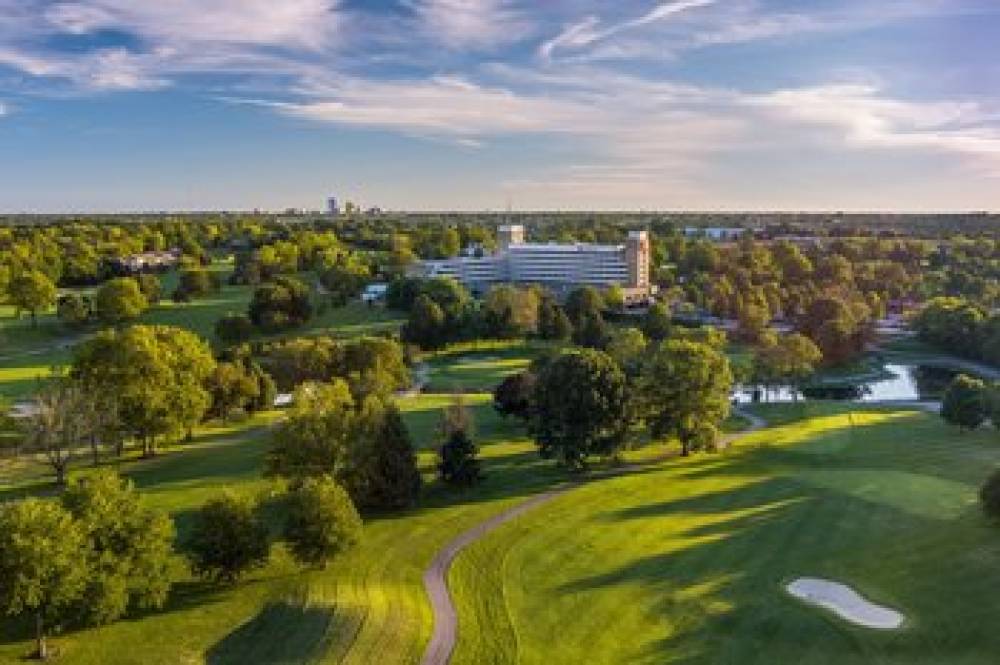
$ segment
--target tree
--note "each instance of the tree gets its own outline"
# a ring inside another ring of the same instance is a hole
[[[526,421],[530,417],[531,407],[531,400],[535,386],[536,376],[532,371],[523,371],[507,377],[499,384],[495,388],[493,392],[493,405],[495,410],[503,416],[514,416]]]
[[[958,426],[962,431],[974,430],[982,424],[987,416],[986,386],[983,381],[961,374],[954,378],[944,393],[940,413],[943,419],[950,424]]]
[[[323,568],[336,556],[354,546],[361,540],[362,521],[348,493],[331,478],[319,478],[306,480],[289,494],[288,513],[284,529],[284,535],[289,544],[289,549],[296,560],[303,564]]]
[[[149,273],[141,273],[136,277],[141,292],[149,305],[153,305],[159,302],[162,296],[162,284],[160,279],[157,275]]]
[[[350,447],[354,441],[357,428],[357,417],[348,385],[340,378],[329,384],[310,382],[304,383],[295,390],[292,407],[287,418],[275,427],[265,462],[265,475],[278,476],[300,481],[306,478],[327,475],[334,478],[340,477],[348,463]]]
[[[192,332],[172,326],[133,325],[123,330],[105,330],[79,345],[75,350],[71,376],[81,380],[86,390],[107,393],[116,397],[123,428],[140,442],[145,457],[155,455],[157,438],[184,433],[201,421],[212,400],[204,385],[215,366],[215,361],[207,344]]]
[[[98,318],[106,324],[115,325],[136,319],[147,309],[148,304],[135,279],[127,276],[110,280],[100,287],[96,296],[96,310]]]
[[[447,340],[445,316],[441,307],[427,295],[419,295],[414,303],[408,321],[404,324],[401,334],[404,340],[428,349],[438,348],[444,344]]]
[[[370,397],[365,402],[357,420],[357,430],[349,451],[350,457],[349,464],[339,475],[338,480],[344,484],[355,504],[361,508],[400,509],[408,507],[416,501],[422,483],[414,447],[398,408],[393,404],[384,404],[378,398]]]
[[[588,315],[585,315],[575,326],[572,338],[575,343],[580,346],[598,349],[604,348],[609,340],[610,332],[609,328],[600,312]]]
[[[603,295],[603,300],[606,307],[610,310],[619,312],[625,309],[626,299],[624,291],[619,285],[615,284],[606,289]]]
[[[259,397],[260,387],[257,377],[241,362],[219,362],[206,380],[206,387],[211,397],[211,404],[208,413],[222,419],[225,422],[233,411],[238,409],[251,410],[249,406]]]
[[[251,570],[265,565],[270,555],[270,539],[268,530],[258,513],[258,506],[252,498],[226,490],[218,497],[209,501],[196,513],[188,545],[192,567],[196,574],[216,582],[233,583]]]
[[[990,475],[982,487],[979,496],[981,505],[984,512],[988,517],[994,520],[1000,520],[1000,469],[996,469]]]
[[[215,326],[215,333],[218,338],[225,343],[230,344],[236,344],[244,342],[248,340],[253,336],[254,330],[253,324],[246,315],[230,313],[218,320]]]
[[[640,389],[645,412],[655,436],[674,435],[679,439],[684,457],[694,450],[713,446],[718,425],[726,418],[729,412],[729,398],[733,380],[728,360],[723,353],[707,344],[684,340],[667,340],[659,345],[648,359],[643,371]]]
[[[538,334],[543,339],[555,341],[564,341],[569,339],[572,334],[573,328],[572,324],[562,307],[551,296],[547,295],[540,300],[538,315]]]
[[[470,487],[483,480],[483,475],[478,457],[478,449],[466,432],[458,429],[450,435],[439,449],[437,469],[439,477],[444,483],[458,487]]]
[[[533,289],[520,288],[510,285],[499,285],[492,288],[487,295],[482,307],[482,315],[488,334],[493,337],[503,339],[523,337],[534,333],[538,329],[539,297]]]
[[[637,328],[627,327],[616,330],[611,334],[606,351],[618,364],[627,376],[633,376],[638,374],[647,346],[646,336]]]
[[[35,614],[37,657],[46,660],[49,654],[46,638],[49,623],[60,618],[81,596],[87,582],[87,540],[70,513],[54,501],[31,498],[0,505],[0,604],[9,615]]]
[[[308,287],[301,281],[293,277],[281,276],[272,281],[261,285],[255,289],[248,311],[248,316],[254,325],[266,331],[278,331],[303,325],[312,317],[313,311],[310,301]]]
[[[589,348],[576,352],[563,354],[546,365],[539,374],[532,399],[534,405],[529,428],[544,458],[555,458],[576,471],[584,468],[588,455],[611,455],[619,451],[625,440],[630,424],[625,377],[614,361],[604,353]]]
[[[669,310],[667,306],[660,302],[654,302],[647,311],[643,319],[642,328],[647,338],[654,341],[660,341],[670,336],[672,327],[672,318]]]
[[[60,297],[57,304],[57,316],[59,320],[69,327],[74,328],[79,328],[85,325],[89,321],[92,314],[92,306],[88,298],[76,292],[72,292]]]
[[[765,386],[787,384],[798,386],[810,376],[811,376],[822,359],[822,354],[818,347],[808,338],[798,333],[791,333],[780,339],[776,337],[767,340],[754,354],[752,374],[755,381]]]
[[[338,359],[334,360],[334,372],[348,381],[354,399],[360,404],[368,396],[373,395],[386,399],[394,392],[410,385],[411,377],[403,349],[399,343],[392,339],[377,337],[361,337],[343,344]]]
[[[566,300],[565,309],[570,321],[575,327],[579,328],[585,319],[590,318],[601,317],[605,304],[599,291],[592,286],[584,286],[571,291]]]
[[[15,275],[10,281],[7,287],[7,293],[9,301],[15,308],[15,312],[18,317],[23,310],[29,312],[33,326],[37,326],[37,313],[55,304],[57,292],[55,284],[46,274],[38,270],[28,270]]]
[[[55,482],[60,485],[65,484],[67,471],[79,448],[85,443],[91,428],[91,411],[87,393],[81,383],[64,376],[58,376],[44,385],[35,399],[33,413],[24,421],[25,440],[29,449],[43,455],[55,474]]]
[[[212,294],[221,288],[221,283],[216,275],[199,266],[185,269],[180,272],[178,285],[171,297],[178,302],[188,301],[193,298],[202,297]]]
[[[474,416],[463,393],[457,393],[452,396],[451,401],[442,411],[439,427],[439,432],[443,439],[447,439],[457,432],[461,432],[470,437],[474,436],[475,424]]]
[[[80,603],[81,614],[92,624],[109,623],[124,615],[132,603],[141,608],[158,608],[164,605],[171,585],[170,576],[174,528],[172,520],[164,514],[145,508],[131,481],[123,479],[111,471],[103,471],[71,483],[62,497],[62,503],[81,527],[88,545],[84,549],[89,559],[87,581]]]

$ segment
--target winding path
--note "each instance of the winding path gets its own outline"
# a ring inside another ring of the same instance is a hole
[[[448,573],[454,560],[462,550],[499,527],[538,506],[548,502],[580,486],[590,480],[622,475],[662,461],[662,456],[648,462],[633,464],[594,474],[583,480],[566,482],[550,490],[537,495],[481,523],[457,536],[438,552],[423,576],[424,587],[431,603],[433,615],[433,632],[422,659],[422,665],[448,665],[455,646],[458,626],[456,609],[452,601],[447,584]],[[724,446],[736,439],[766,426],[765,420],[740,409],[737,413],[750,421],[750,426],[743,431],[726,436],[721,440]]]

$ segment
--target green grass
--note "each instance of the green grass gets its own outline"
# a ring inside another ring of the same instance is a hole
[[[429,356],[427,362],[430,369],[430,382],[427,389],[432,392],[479,391],[490,391],[506,377],[526,369],[534,359],[549,347],[539,342],[512,341],[508,342],[489,342],[476,345],[458,345]]]
[[[560,497],[497,530],[459,556],[448,580],[457,598],[461,630],[455,663],[857,663],[987,664],[996,662],[1000,637],[995,625],[996,590],[1000,584],[1000,529],[983,519],[976,502],[977,487],[1000,460],[1000,445],[992,431],[961,435],[930,415],[911,412],[814,405],[805,410],[785,405],[765,411],[786,425],[752,434],[725,454],[671,460],[645,472],[589,484]],[[901,610],[908,619],[903,631],[886,633],[858,628],[786,596],[781,585],[802,574],[825,577],[848,583],[870,598]]]
[[[232,588],[207,585],[179,570],[169,605],[161,611],[146,613],[101,628],[69,631],[54,639],[64,662],[84,665],[281,662],[417,663],[431,631],[431,613],[422,589],[422,572],[438,549],[460,532],[564,478],[564,473],[539,457],[516,423],[494,417],[486,395],[467,396],[477,415],[487,478],[481,486],[461,493],[432,483],[434,428],[446,396],[409,397],[401,405],[407,423],[421,449],[420,462],[428,482],[419,506],[406,512],[367,516],[362,545],[324,571],[301,571],[278,546],[269,565]],[[130,460],[119,465],[122,472],[135,479],[150,505],[169,511],[177,521],[181,538],[188,531],[192,512],[225,485],[251,492],[265,492],[271,486],[259,476],[272,413],[247,422],[209,428],[196,434],[195,443],[170,446],[156,460]],[[46,469],[37,465],[0,466],[0,499],[50,491]],[[3,619],[0,623],[0,663],[14,663],[30,651],[30,625]]]

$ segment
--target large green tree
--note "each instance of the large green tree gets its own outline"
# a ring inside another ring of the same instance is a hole
[[[361,539],[362,521],[348,493],[330,477],[308,479],[290,492],[288,502],[288,514],[284,529],[284,535],[289,544],[289,548],[294,558],[303,564],[322,568],[326,566],[333,558],[357,544]]]
[[[422,482],[418,467],[415,448],[398,408],[392,403],[387,404],[372,396],[366,400],[356,420],[357,427],[349,453],[348,465],[340,475],[339,480],[344,484],[356,505],[362,508],[399,509],[412,505],[418,497]]]
[[[219,496],[209,501],[197,512],[188,542],[189,555],[192,567],[196,574],[216,582],[233,583],[252,570],[266,564],[270,554],[270,536],[266,525],[261,517],[257,502],[251,497],[226,490]]]
[[[17,315],[26,310],[30,315],[33,326],[37,324],[37,315],[39,311],[47,309],[55,304],[57,293],[56,285],[45,273],[39,270],[27,270],[14,275],[7,286],[7,295],[10,302],[15,308]]]
[[[571,468],[579,470],[585,467],[587,457],[591,455],[611,455],[620,450],[626,439],[630,424],[625,375],[613,360],[601,351],[585,349],[564,354],[550,361],[539,373],[532,400],[533,404],[532,416],[529,426],[543,457],[557,459]]]
[[[95,303],[97,315],[101,321],[107,324],[116,325],[137,319],[148,307],[147,299],[143,294],[137,281],[130,277],[120,277],[108,281],[98,290]]]
[[[348,463],[350,447],[354,441],[357,430],[357,415],[354,401],[346,382],[338,379],[329,384],[310,382],[304,383],[295,390],[289,416],[275,427],[265,462],[265,475],[284,477],[297,481],[307,478],[328,475],[334,478],[340,477]]]
[[[707,344],[684,340],[668,340],[660,344],[649,357],[644,367],[640,387],[643,409],[655,436],[674,435],[680,440],[683,455],[688,455],[692,450],[713,446],[718,427],[729,413],[729,397],[733,381],[728,360],[720,351]]]
[[[258,327],[266,331],[277,331],[303,325],[312,317],[313,311],[308,288],[303,282],[293,277],[281,276],[270,282],[261,285],[254,292],[248,311],[248,317]]]
[[[157,439],[187,432],[202,419],[211,402],[205,383],[215,366],[215,361],[207,344],[194,333],[177,327],[135,325],[122,330],[106,330],[78,346],[75,352],[71,374],[82,381],[88,389],[115,395],[124,428],[140,442],[145,456],[155,455]]]
[[[83,617],[91,623],[101,624],[110,622],[124,615],[131,605],[142,609],[163,607],[171,585],[171,560],[174,529],[172,520],[165,514],[146,508],[132,482],[124,479],[111,471],[102,471],[73,481],[61,498],[64,507],[73,515],[83,532],[88,545],[84,550],[88,559],[87,584],[79,604]]]
[[[64,617],[66,611],[79,600],[87,584],[89,555],[87,538],[70,513],[53,500],[31,498],[0,505],[0,606],[8,615],[32,614],[35,618],[37,657],[47,660],[49,653],[46,639],[50,623]]]

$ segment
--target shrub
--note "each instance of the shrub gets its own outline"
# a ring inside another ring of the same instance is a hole
[[[985,482],[980,491],[980,500],[984,513],[992,519],[1000,520],[1000,469],[995,469]]]
[[[459,487],[470,487],[481,481],[483,477],[477,455],[479,450],[464,431],[458,430],[453,432],[444,444],[439,450],[438,473],[441,480],[447,484]]]

